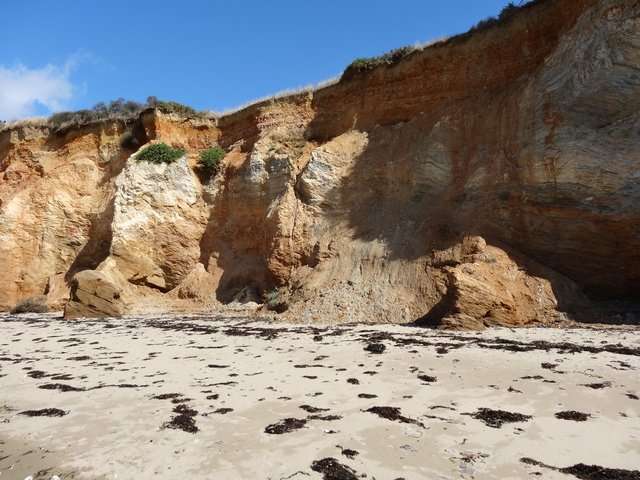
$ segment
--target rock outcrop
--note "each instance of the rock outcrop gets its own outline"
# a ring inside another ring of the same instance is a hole
[[[320,90],[263,102],[213,121],[145,112],[133,127],[121,121],[106,121],[62,132],[45,125],[20,125],[0,131],[0,260],[0,305],[7,308],[24,296],[46,294],[51,305],[67,302],[67,316],[119,315],[150,308],[208,310],[271,298],[278,311],[287,320],[325,322],[416,322],[450,328],[482,328],[493,325],[523,326],[581,318],[602,319],[598,301],[611,300],[632,304],[627,320],[635,320],[640,294],[640,5],[634,0],[537,0],[492,28],[448,40],[371,71],[351,72],[337,84]],[[187,156],[168,166],[137,163],[120,138],[133,130],[141,144],[160,140],[185,149]],[[205,179],[194,165],[200,150],[219,144],[229,151],[217,176]]]
[[[197,263],[200,255],[199,241],[204,231],[206,220],[205,204],[200,197],[200,187],[184,156],[172,164],[155,164],[137,161],[131,157],[115,181],[114,211],[111,233],[110,255],[127,280],[134,284],[143,284],[166,292],[178,285]]]
[[[75,274],[71,282],[71,300],[64,309],[66,318],[84,317],[121,316],[129,311],[136,297],[133,288],[119,270],[114,260],[108,257],[94,270],[85,270]]]

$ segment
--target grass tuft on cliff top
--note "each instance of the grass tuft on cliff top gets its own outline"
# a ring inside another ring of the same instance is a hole
[[[388,66],[396,64],[403,58],[420,49],[412,46],[408,46],[395,49],[376,57],[363,57],[355,59],[345,70],[342,77],[358,72],[362,72],[372,70],[381,66]]]
[[[164,143],[154,143],[141,150],[135,157],[138,162],[146,162],[154,164],[161,164],[163,163],[170,164],[184,156],[185,152],[182,148],[176,149]]]
[[[476,33],[487,30],[508,21],[513,17],[521,10],[546,2],[547,0],[521,0],[516,3],[511,2],[503,8],[497,17],[492,16],[482,20],[472,27],[467,32],[452,37],[442,41],[431,42],[422,46],[408,46],[395,49],[375,57],[365,57],[357,58],[347,66],[340,79],[349,79],[360,73],[370,71],[385,66],[393,66],[416,51],[420,51],[437,44],[446,44],[452,41],[467,39]]]

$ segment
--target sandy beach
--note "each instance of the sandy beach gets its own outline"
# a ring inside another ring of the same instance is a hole
[[[3,314],[0,323],[0,480],[49,479],[55,474],[62,479],[371,479],[640,478],[640,330],[633,327],[562,329],[494,329],[479,333],[444,332],[407,326],[387,325],[324,326],[279,324],[247,319],[227,319],[203,316],[66,321],[54,314],[14,316]]]

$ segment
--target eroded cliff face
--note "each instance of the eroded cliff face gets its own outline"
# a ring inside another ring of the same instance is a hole
[[[24,296],[46,294],[50,304],[67,304],[68,316],[114,315],[137,311],[212,310],[230,302],[262,302],[267,292],[284,319],[310,321],[432,322],[451,328],[548,323],[569,315],[594,313],[593,299],[640,301],[640,2],[628,0],[547,0],[528,6],[503,25],[412,54],[396,65],[355,74],[321,91],[260,103],[216,121],[175,118],[147,111],[135,125],[109,122],[62,133],[43,127],[22,127],[0,133],[0,256],[5,267],[0,274],[0,305],[8,307]],[[168,166],[138,163],[121,144],[121,136],[132,130],[141,142],[162,141],[186,148],[187,156]],[[200,150],[218,144],[230,150],[217,177],[205,180],[193,166]]]

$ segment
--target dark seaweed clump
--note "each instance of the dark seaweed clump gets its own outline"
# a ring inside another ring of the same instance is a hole
[[[170,420],[170,421],[163,424],[162,428],[178,429],[193,434],[197,433],[199,429],[196,425],[194,418],[198,413],[197,411],[192,409],[185,405],[181,404],[174,408],[173,412],[179,414]]]
[[[309,420],[333,421],[339,420],[343,417],[339,415],[311,415],[306,418]]]
[[[341,452],[341,454],[345,456],[350,459],[354,459],[360,453],[356,451],[351,449],[346,448],[346,449],[341,447],[340,445],[337,445],[337,448],[340,448]]]
[[[29,410],[23,411],[18,414],[23,415],[30,417],[40,417],[44,416],[49,417],[61,417],[66,415],[69,413],[62,410],[55,408],[45,408],[47,409],[33,410]]]
[[[150,397],[153,399],[164,400],[171,399],[175,399],[182,396],[182,394],[178,393],[166,393],[168,394],[163,394],[157,395]]]
[[[555,413],[555,417],[559,419],[566,420],[581,422],[585,421],[591,416],[585,413],[574,411],[562,411]]]
[[[52,390],[59,390],[63,392],[78,391],[84,391],[84,389],[65,384],[55,383],[57,384],[47,384],[41,385],[37,388],[43,389]]]
[[[282,434],[291,432],[291,431],[303,428],[306,424],[308,420],[304,419],[286,418],[273,424],[268,425],[265,429],[265,433],[272,434]]]
[[[233,411],[233,408],[228,408],[220,408],[214,411],[213,413],[216,414],[221,414],[223,415]]]
[[[311,469],[322,474],[323,476],[323,480],[359,480],[356,472],[347,466],[340,463],[334,458],[329,457],[321,460],[315,461],[311,464]]]
[[[369,343],[364,349],[364,350],[374,354],[382,354],[385,350],[386,348],[384,344],[378,343]]]
[[[425,426],[416,420],[406,417],[400,414],[400,409],[396,407],[383,406],[383,407],[376,406],[370,408],[364,411],[375,414],[383,418],[394,421],[398,421],[402,423],[406,423],[415,424],[421,426]]]
[[[426,375],[418,375],[418,379],[428,383],[436,382],[437,381],[437,377]]]
[[[507,423],[524,422],[530,420],[531,416],[518,413],[514,413],[500,410],[494,410],[487,408],[479,408],[477,412],[472,414],[467,414],[493,428],[501,428],[503,424]]]
[[[557,471],[565,474],[572,475],[582,480],[640,480],[640,470],[632,470],[614,469],[593,465],[577,464],[569,467],[561,468],[551,466],[530,458],[520,458],[521,462],[526,464],[545,468]]]
[[[611,382],[606,381],[606,382],[596,383],[586,384],[581,385],[587,387],[594,389],[601,389],[611,387]]]
[[[330,410],[325,408],[314,407],[307,405],[302,405],[298,408],[300,408],[308,412],[309,413],[317,413],[325,411],[326,411]]]

